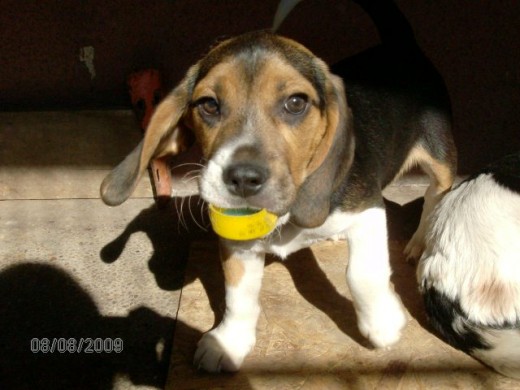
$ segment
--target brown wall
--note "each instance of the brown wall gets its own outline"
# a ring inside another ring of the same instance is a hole
[[[156,67],[162,71],[167,85],[171,86],[181,78],[187,67],[199,58],[217,37],[236,34],[250,30],[270,27],[279,0],[212,1],[208,0],[113,0],[109,1],[93,0],[0,0],[0,110],[113,107],[127,106],[126,76],[139,68]],[[445,78],[453,102],[456,141],[459,148],[461,172],[471,171],[504,154],[520,148],[520,1],[514,0],[396,0],[416,32],[418,42]],[[297,39],[327,61],[332,62],[377,44],[378,39],[372,23],[356,4],[347,0],[305,0],[297,6],[282,26],[280,33]],[[84,63],[79,60],[80,47],[94,46],[96,76],[92,79]]]

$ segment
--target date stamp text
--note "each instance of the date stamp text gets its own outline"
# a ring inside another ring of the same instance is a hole
[[[123,350],[123,340],[120,338],[32,338],[30,344],[30,348],[33,353],[59,353],[63,354],[67,353],[71,354],[88,353],[92,354],[109,353],[121,353]]]

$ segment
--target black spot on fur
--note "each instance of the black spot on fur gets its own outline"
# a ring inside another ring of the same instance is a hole
[[[492,173],[494,180],[501,185],[517,193],[520,193],[520,152],[509,155],[503,158],[496,163],[493,164],[486,169],[488,172]]]
[[[454,347],[468,353],[476,349],[490,349],[490,347],[483,339],[475,329],[479,329],[467,319],[467,315],[463,311],[458,301],[454,301],[432,287],[428,287],[423,294],[425,308],[431,324],[435,331],[448,343]],[[454,328],[454,323],[457,323],[457,329]]]
[[[473,180],[479,176],[485,174],[491,174],[494,180],[500,185],[512,191],[520,194],[520,151],[506,156],[499,160],[489,165],[477,173],[472,175],[465,180],[465,182]]]

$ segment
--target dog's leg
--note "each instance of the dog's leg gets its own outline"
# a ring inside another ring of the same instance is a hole
[[[222,240],[220,250],[225,279],[226,307],[223,320],[216,328],[205,334],[199,342],[194,361],[196,366],[210,372],[229,371],[238,371],[244,359],[254,346],[256,341],[256,326],[260,311],[259,298],[265,258],[265,254],[243,249],[239,249],[238,245]]]
[[[416,231],[407,245],[404,252],[408,261],[414,260],[418,260],[424,250],[425,244],[425,236],[428,226],[428,221],[431,213],[437,204],[442,198],[451,188],[454,180],[455,165],[438,160],[432,156],[421,147],[417,147],[412,153],[416,161],[425,173],[427,173],[430,179],[430,184],[425,193],[424,198],[424,203],[419,225]]]
[[[379,347],[390,346],[399,340],[401,332],[406,320],[400,300],[393,290],[390,284],[391,268],[390,270],[387,236],[386,214],[384,208],[370,208],[357,215],[354,224],[348,229],[347,234],[350,255],[347,271],[347,282],[351,292],[358,319],[358,326],[362,334],[369,339],[374,346]]]

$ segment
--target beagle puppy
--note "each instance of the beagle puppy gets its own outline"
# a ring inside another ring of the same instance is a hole
[[[226,307],[223,321],[200,340],[195,356],[195,365],[211,372],[238,370],[256,342],[255,330],[260,311],[259,296],[266,252],[282,258],[317,241],[339,236],[348,239],[349,248],[346,278],[354,302],[359,330],[377,347],[387,347],[397,342],[406,321],[400,300],[391,287],[387,229],[382,189],[411,166],[419,165],[431,178],[419,227],[406,249],[409,257],[418,257],[423,250],[425,225],[429,212],[453,183],[456,155],[450,131],[449,103],[442,81],[416,47],[407,43],[398,53],[378,50],[337,64],[334,75],[327,65],[301,44],[265,31],[249,33],[221,42],[187,72],[186,76],[158,107],[140,145],[106,177],[101,187],[101,198],[109,205],[118,205],[128,198],[152,158],[179,153],[188,147],[189,134],[193,133],[203,153],[203,164],[199,179],[200,195],[206,202],[224,208],[244,208],[265,209],[278,216],[278,225],[273,233],[262,238],[246,241],[220,240],[220,252],[225,279]]]
[[[508,156],[464,181],[444,197],[435,209],[431,217],[431,225],[427,231],[426,249],[419,262],[418,278],[427,313],[434,328],[449,344],[473,356],[504,375],[520,379],[520,152]]]

